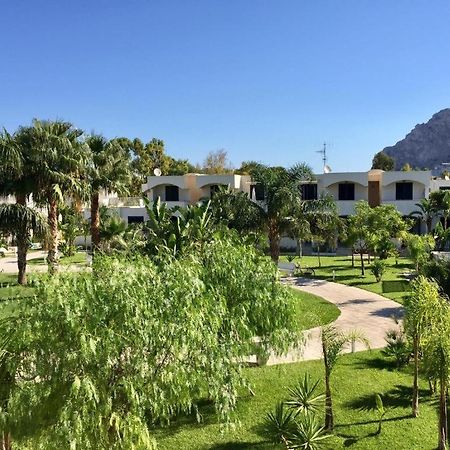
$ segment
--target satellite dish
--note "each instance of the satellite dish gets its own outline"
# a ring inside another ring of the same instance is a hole
[[[161,176],[161,170],[159,168],[155,168],[153,172],[155,176]]]
[[[325,174],[328,173],[332,172],[332,170],[330,166],[328,165],[324,165],[323,170],[323,171]]]

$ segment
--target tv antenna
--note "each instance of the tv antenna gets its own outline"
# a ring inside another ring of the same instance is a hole
[[[327,163],[327,145],[325,141],[321,150],[316,151],[316,153],[320,153],[322,155],[323,167],[323,172],[326,173],[332,172],[330,167]]]

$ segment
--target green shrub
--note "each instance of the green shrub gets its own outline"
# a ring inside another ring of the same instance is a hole
[[[383,261],[379,260],[376,260],[372,262],[371,267],[370,269],[373,275],[374,275],[377,282],[381,282],[384,274],[386,270],[386,265]]]
[[[403,332],[398,330],[392,329],[394,330],[389,330],[386,334],[385,340],[387,343],[386,347],[382,351],[383,355],[387,357],[394,358],[397,368],[404,366],[408,363],[411,357],[411,348],[407,341],[405,336]]]

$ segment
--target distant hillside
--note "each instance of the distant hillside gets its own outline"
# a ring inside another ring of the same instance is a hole
[[[426,123],[416,125],[414,129],[402,140],[392,146],[384,148],[382,151],[391,156],[395,159],[395,169],[398,170],[402,168],[405,163],[409,163],[412,167],[434,169],[437,171],[443,170],[442,163],[450,163],[450,107],[440,111],[432,116],[432,118]]]

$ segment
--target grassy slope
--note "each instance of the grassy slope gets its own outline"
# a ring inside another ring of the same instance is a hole
[[[396,371],[383,359],[378,351],[372,351],[343,356],[333,373],[332,380],[335,407],[336,433],[328,448],[333,449],[343,449],[349,447],[355,450],[368,449],[393,449],[397,450],[424,449],[432,449],[436,447],[437,416],[434,404],[428,395],[426,384],[422,382],[420,418],[414,419],[410,417],[410,387],[412,379],[409,369]],[[288,386],[292,387],[305,371],[309,371],[315,378],[322,377],[322,361],[311,361],[285,365],[248,369],[248,377],[251,381],[256,395],[252,397],[245,391],[238,403],[238,416],[241,426],[224,432],[217,423],[211,408],[202,410],[204,422],[198,425],[193,418],[180,418],[167,428],[155,432],[160,450],[175,450],[182,449],[199,450],[282,449],[283,447],[266,442],[259,430],[264,417],[277,401],[285,399]],[[385,406],[389,406],[381,435],[373,436],[377,426],[376,412],[366,409],[374,404],[374,393],[382,393]]]
[[[304,330],[326,324],[336,320],[340,313],[339,309],[333,304],[327,301],[322,298],[309,293],[304,292],[291,288],[291,289],[296,300],[296,308],[300,323],[300,328]]]
[[[321,278],[333,281],[333,269],[335,272],[335,281],[341,283],[365,289],[385,296],[400,303],[402,303],[408,291],[408,282],[400,275],[413,269],[413,265],[410,259],[404,258],[399,258],[397,266],[394,258],[390,258],[386,260],[387,268],[381,283],[377,283],[374,277],[370,271],[370,265],[366,263],[366,274],[362,278],[359,259],[355,259],[355,268],[351,268],[351,257],[329,256],[321,257],[322,268],[318,268],[318,259],[314,256],[304,256],[300,261],[303,268],[310,267],[315,268],[315,276]],[[287,261],[285,256],[280,259]],[[299,263],[298,259],[293,262]]]

